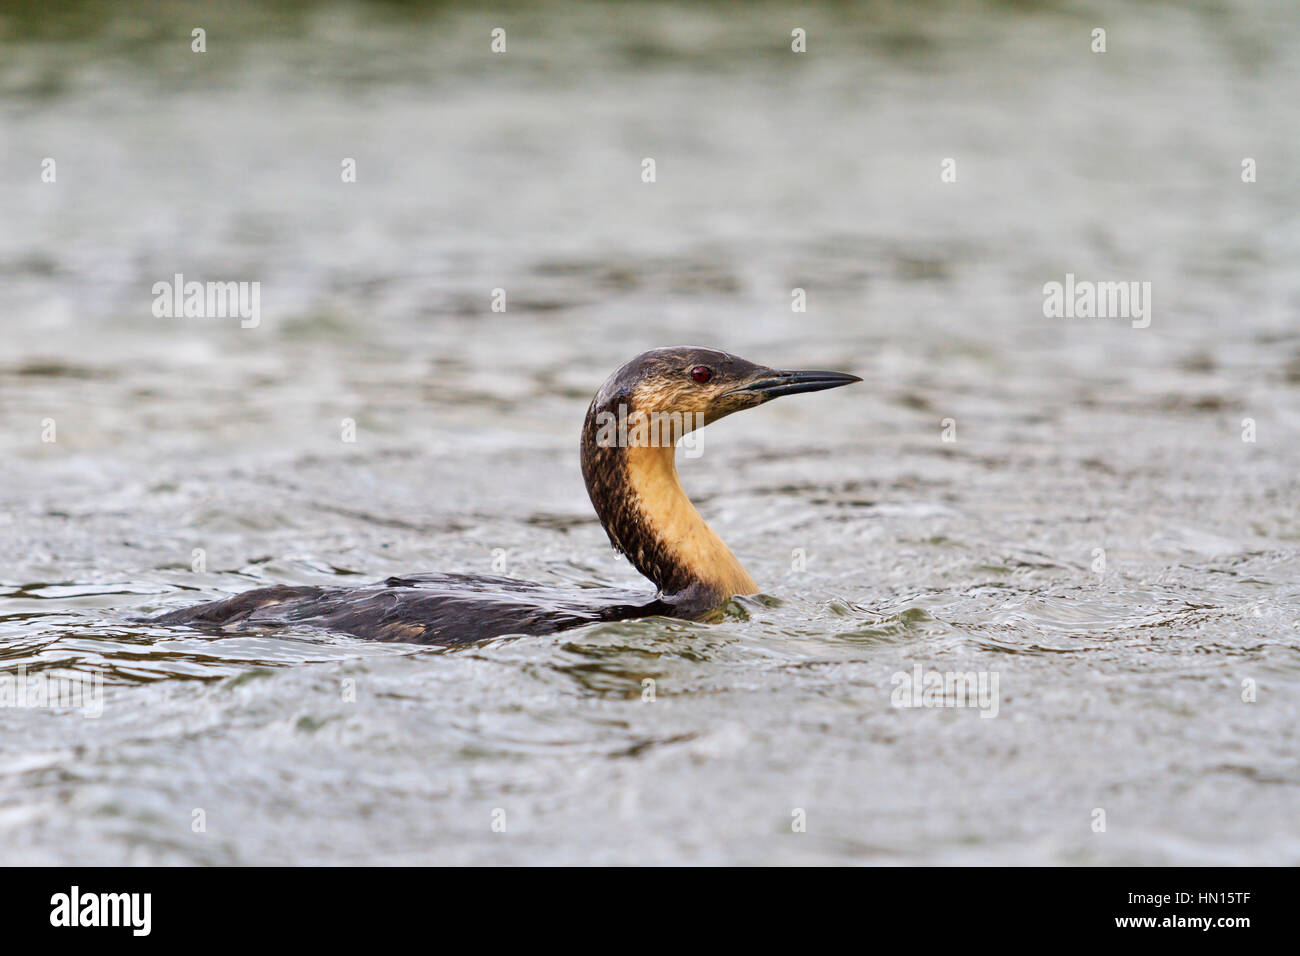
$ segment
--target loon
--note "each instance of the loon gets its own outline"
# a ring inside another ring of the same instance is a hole
[[[544,635],[592,623],[659,615],[691,619],[704,618],[731,597],[760,591],[752,577],[697,511],[680,486],[674,459],[677,441],[706,424],[781,396],[833,388],[861,381],[856,375],[823,371],[783,371],[759,365],[722,351],[697,347],[668,347],[643,352],[613,373],[598,390],[587,411],[581,435],[581,468],[590,500],[612,545],[658,588],[657,594],[614,588],[564,588],[497,576],[450,573],[422,573],[391,577],[380,583],[357,587],[319,586],[272,586],[161,614],[149,623],[203,628],[307,626],[371,640],[457,646],[503,635]]]

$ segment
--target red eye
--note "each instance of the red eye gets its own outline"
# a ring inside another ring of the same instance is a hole
[[[703,384],[708,382],[712,376],[712,372],[708,367],[700,365],[692,368],[690,374],[693,380],[697,383]]]

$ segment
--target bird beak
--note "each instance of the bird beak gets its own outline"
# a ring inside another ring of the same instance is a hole
[[[823,390],[860,382],[862,378],[850,374],[826,371],[778,371],[772,370],[762,374],[759,379],[732,390],[729,394],[736,393],[758,395],[765,401],[781,396]]]

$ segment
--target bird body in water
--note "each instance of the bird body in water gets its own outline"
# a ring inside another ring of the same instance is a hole
[[[673,346],[644,352],[617,370],[598,390],[586,414],[581,437],[581,467],[591,502],[613,546],[659,588],[657,594],[612,588],[563,588],[496,576],[430,572],[390,578],[381,583],[362,587],[272,586],[164,614],[151,623],[215,627],[309,626],[374,640],[446,645],[463,644],[508,634],[542,635],[597,622],[661,615],[693,619],[706,615],[733,596],[757,593],[760,589],[736,557],[707,524],[681,488],[674,462],[677,442],[695,430],[732,413],[757,406],[779,396],[831,388],[860,381],[856,376],[835,372],[774,370],[717,350]]]

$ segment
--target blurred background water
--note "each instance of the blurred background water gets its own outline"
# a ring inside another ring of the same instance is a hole
[[[1300,863],[1300,526],[1299,9],[1291,1],[833,4],[550,3],[499,7],[382,3],[0,3],[0,654],[6,674],[106,675],[101,718],[50,708],[0,708],[0,859],[7,863]],[[559,583],[642,583],[606,543],[581,486],[575,437],[590,394],[612,369],[646,347],[709,344],[767,364],[854,370],[867,381],[854,389],[791,399],[709,428],[700,460],[681,462],[685,486],[766,591],[710,624],[646,620],[440,651],[304,632],[210,634],[130,624],[132,616],[273,582],[358,582],[416,570],[490,571],[495,553],[516,576]],[[1042,287],[1065,277],[1152,282],[1152,321],[1044,318]],[[155,318],[152,284],[185,278],[261,282],[261,321]],[[892,707],[891,676],[915,667],[998,674],[999,713]],[[807,53],[791,52],[792,29],[807,30]]]

